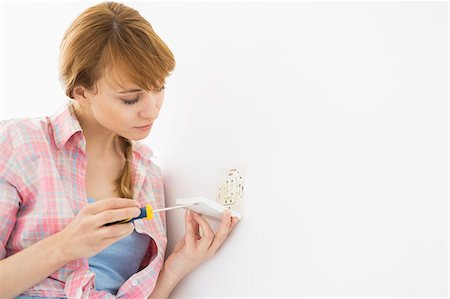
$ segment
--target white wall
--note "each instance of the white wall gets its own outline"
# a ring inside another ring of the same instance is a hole
[[[448,297],[448,17],[448,3],[440,2],[123,2],[140,10],[175,53],[177,66],[167,85],[165,104],[157,124],[145,142],[152,146],[164,171],[168,207],[176,198],[201,195],[215,198],[218,170],[238,166],[245,169],[244,217],[217,255],[186,277],[173,293],[172,298],[380,297]],[[46,3],[3,3],[2,71],[1,90],[2,118],[50,115],[65,97],[57,79],[56,67],[59,42],[70,21],[94,2]],[[173,211],[168,213],[169,251],[183,234],[183,212]]]

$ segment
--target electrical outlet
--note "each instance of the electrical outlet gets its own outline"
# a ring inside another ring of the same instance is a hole
[[[244,186],[244,181],[242,173],[236,168],[232,168],[224,171],[221,171],[221,175],[219,179],[219,183],[217,195],[217,201],[228,208],[237,211],[242,212],[241,207],[242,202],[243,198]]]

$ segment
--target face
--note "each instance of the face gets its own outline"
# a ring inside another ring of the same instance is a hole
[[[91,116],[102,127],[125,138],[132,140],[138,140],[143,139],[148,136],[153,123],[158,117],[164,98],[164,88],[152,91],[146,91],[137,86],[130,84],[125,84],[126,89],[116,88],[109,85],[105,79],[101,78],[97,83],[97,93],[84,89],[84,94],[89,103],[87,107],[83,107],[83,110],[88,109]],[[148,127],[141,128],[143,125]]]

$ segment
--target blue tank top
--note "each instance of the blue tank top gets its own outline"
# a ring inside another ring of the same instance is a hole
[[[89,258],[88,260],[90,268],[96,275],[95,280],[95,289],[109,292],[112,294],[116,294],[121,285],[140,269],[139,267],[147,251],[150,240],[150,236],[144,234],[140,234],[133,230],[133,233],[126,237],[114,243],[96,255]],[[95,202],[93,198],[88,198],[89,203]]]

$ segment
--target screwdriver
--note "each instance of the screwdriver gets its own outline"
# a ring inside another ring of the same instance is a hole
[[[156,213],[175,209],[188,207],[191,206],[196,205],[199,203],[195,203],[193,204],[179,205],[177,206],[169,207],[161,209],[153,210],[153,209],[150,204],[148,204],[140,209],[140,215],[136,217],[117,221],[113,222],[107,223],[103,226],[109,226],[109,225],[126,223],[139,219],[149,220],[153,219],[154,213]]]

